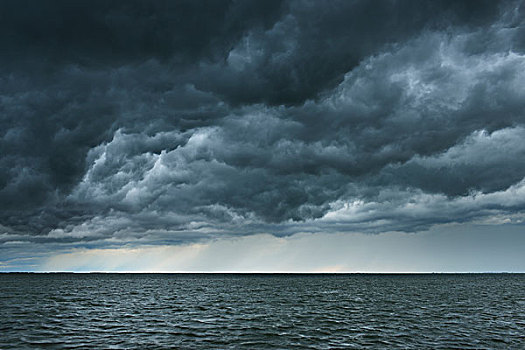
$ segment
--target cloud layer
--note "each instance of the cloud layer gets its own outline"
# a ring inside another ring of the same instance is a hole
[[[492,1],[338,2],[163,2],[56,2],[2,2],[1,44],[5,49],[0,58],[0,242],[48,242],[49,246],[82,244],[100,247],[124,244],[154,244],[181,243],[217,237],[269,233],[279,236],[303,232],[381,232],[394,230],[412,232],[451,222],[522,222],[525,206],[525,79],[524,5],[521,1],[496,2]]]

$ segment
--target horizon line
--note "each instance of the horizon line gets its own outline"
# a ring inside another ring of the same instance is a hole
[[[328,271],[324,272],[315,271],[311,272],[305,271],[0,271],[1,274],[237,274],[241,275],[256,274],[264,274],[268,275],[275,274],[281,274],[312,275],[367,275],[412,275],[423,274],[427,275],[438,274],[525,274],[525,271],[484,271],[480,272],[472,271],[450,271],[412,272],[408,271],[402,272],[332,272]]]

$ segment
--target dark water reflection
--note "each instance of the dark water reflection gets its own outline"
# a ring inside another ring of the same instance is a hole
[[[525,274],[445,275],[232,275],[228,274],[206,275],[182,274],[0,274],[0,348],[42,347],[55,348],[287,348],[397,348],[525,348]]]

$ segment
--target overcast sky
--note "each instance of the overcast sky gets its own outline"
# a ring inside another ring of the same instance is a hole
[[[0,4],[0,270],[285,271],[525,271],[525,169],[525,3],[521,1],[105,1],[6,1]]]

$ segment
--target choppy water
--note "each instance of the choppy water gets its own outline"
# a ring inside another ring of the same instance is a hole
[[[132,274],[0,274],[0,348],[46,347],[51,348],[243,348],[251,349],[264,348],[396,348],[525,348],[525,275],[505,274],[465,275],[236,275]]]

